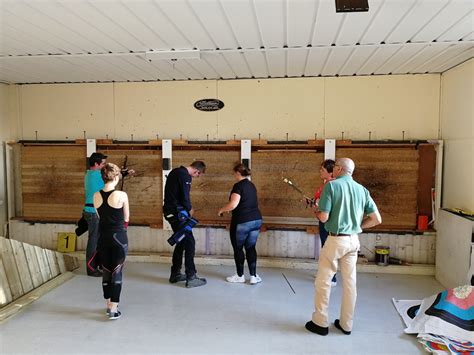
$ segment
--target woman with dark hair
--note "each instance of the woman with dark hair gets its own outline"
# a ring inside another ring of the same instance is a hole
[[[103,294],[106,301],[106,313],[111,320],[121,318],[121,312],[117,309],[120,298],[122,286],[122,271],[128,249],[128,245],[127,230],[129,218],[129,206],[128,197],[126,193],[122,191],[116,191],[115,188],[121,177],[121,173],[119,168],[116,164],[107,163],[101,170],[101,174],[105,185],[103,189],[95,193],[93,197],[93,202],[99,216],[100,237],[98,249],[103,270]]]
[[[334,180],[333,173],[333,169],[335,165],[335,161],[331,159],[327,159],[322,162],[319,170],[320,176],[323,181],[323,183],[315,192],[314,198],[316,207],[317,207],[320,198],[323,190],[327,182]],[[328,237],[328,232],[325,228],[325,223],[319,221],[319,232],[321,243],[321,248],[323,247]],[[332,287],[337,285],[336,275],[334,275],[332,279],[331,283]]]
[[[233,283],[244,283],[246,280],[244,274],[244,264],[246,257],[250,274],[250,284],[254,285],[263,281],[256,272],[257,257],[256,244],[262,223],[262,217],[258,207],[257,191],[254,185],[248,178],[251,174],[250,170],[243,164],[239,163],[233,167],[234,176],[237,181],[234,185],[230,195],[229,202],[218,211],[218,215],[222,216],[223,213],[232,211],[232,216],[230,230],[230,237],[234,253],[237,274],[226,278],[227,281]]]

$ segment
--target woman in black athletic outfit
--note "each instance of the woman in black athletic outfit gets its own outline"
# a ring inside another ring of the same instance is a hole
[[[107,163],[101,170],[102,178],[105,183],[104,188],[94,194],[94,205],[99,216],[100,238],[98,248],[103,270],[103,293],[106,300],[107,314],[110,319],[119,319],[122,313],[117,309],[120,298],[122,283],[122,271],[128,249],[128,245],[127,230],[129,218],[129,208],[128,197],[126,193],[121,191],[116,191],[115,188],[121,177],[120,170],[115,164]]]

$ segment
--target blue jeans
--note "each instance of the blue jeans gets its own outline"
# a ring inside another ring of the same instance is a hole
[[[95,213],[83,212],[84,219],[87,221],[88,227],[88,240],[86,250],[86,265],[87,275],[91,276],[98,272],[97,267],[99,266],[98,261],[93,259],[97,258],[97,248],[100,236],[99,225],[99,216]]]
[[[231,242],[234,252],[234,258],[238,275],[243,276],[244,265],[245,259],[247,259],[250,275],[255,276],[256,272],[257,253],[255,248],[262,223],[262,219],[260,219],[237,224],[231,222],[230,233]],[[245,248],[245,255],[243,249],[243,248]]]

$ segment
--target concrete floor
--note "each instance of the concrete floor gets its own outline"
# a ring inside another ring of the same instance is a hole
[[[358,273],[358,299],[352,336],[344,336],[331,324],[329,336],[323,337],[305,331],[304,324],[310,319],[313,308],[313,272],[308,270],[262,268],[258,271],[264,282],[257,285],[225,283],[224,278],[234,273],[234,268],[227,266],[199,266],[200,275],[208,278],[208,285],[193,289],[186,289],[183,283],[172,285],[168,283],[169,266],[164,264],[127,263],[121,302],[122,319],[111,321],[106,318],[100,279],[86,277],[82,270],[71,280],[55,289],[0,326],[0,354],[116,354],[167,353],[218,354],[222,353],[251,354],[425,354],[415,337],[403,333],[403,324],[390,299],[421,299],[442,290],[442,286],[431,276],[415,276]],[[338,318],[341,289],[339,285],[333,289],[331,296],[330,319]],[[294,291],[290,287],[282,274],[286,276]]]

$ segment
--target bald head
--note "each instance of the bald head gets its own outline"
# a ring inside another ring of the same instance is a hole
[[[340,158],[336,160],[336,165],[339,165],[344,173],[350,175],[352,175],[354,171],[355,167],[355,164],[353,160],[349,158]]]

